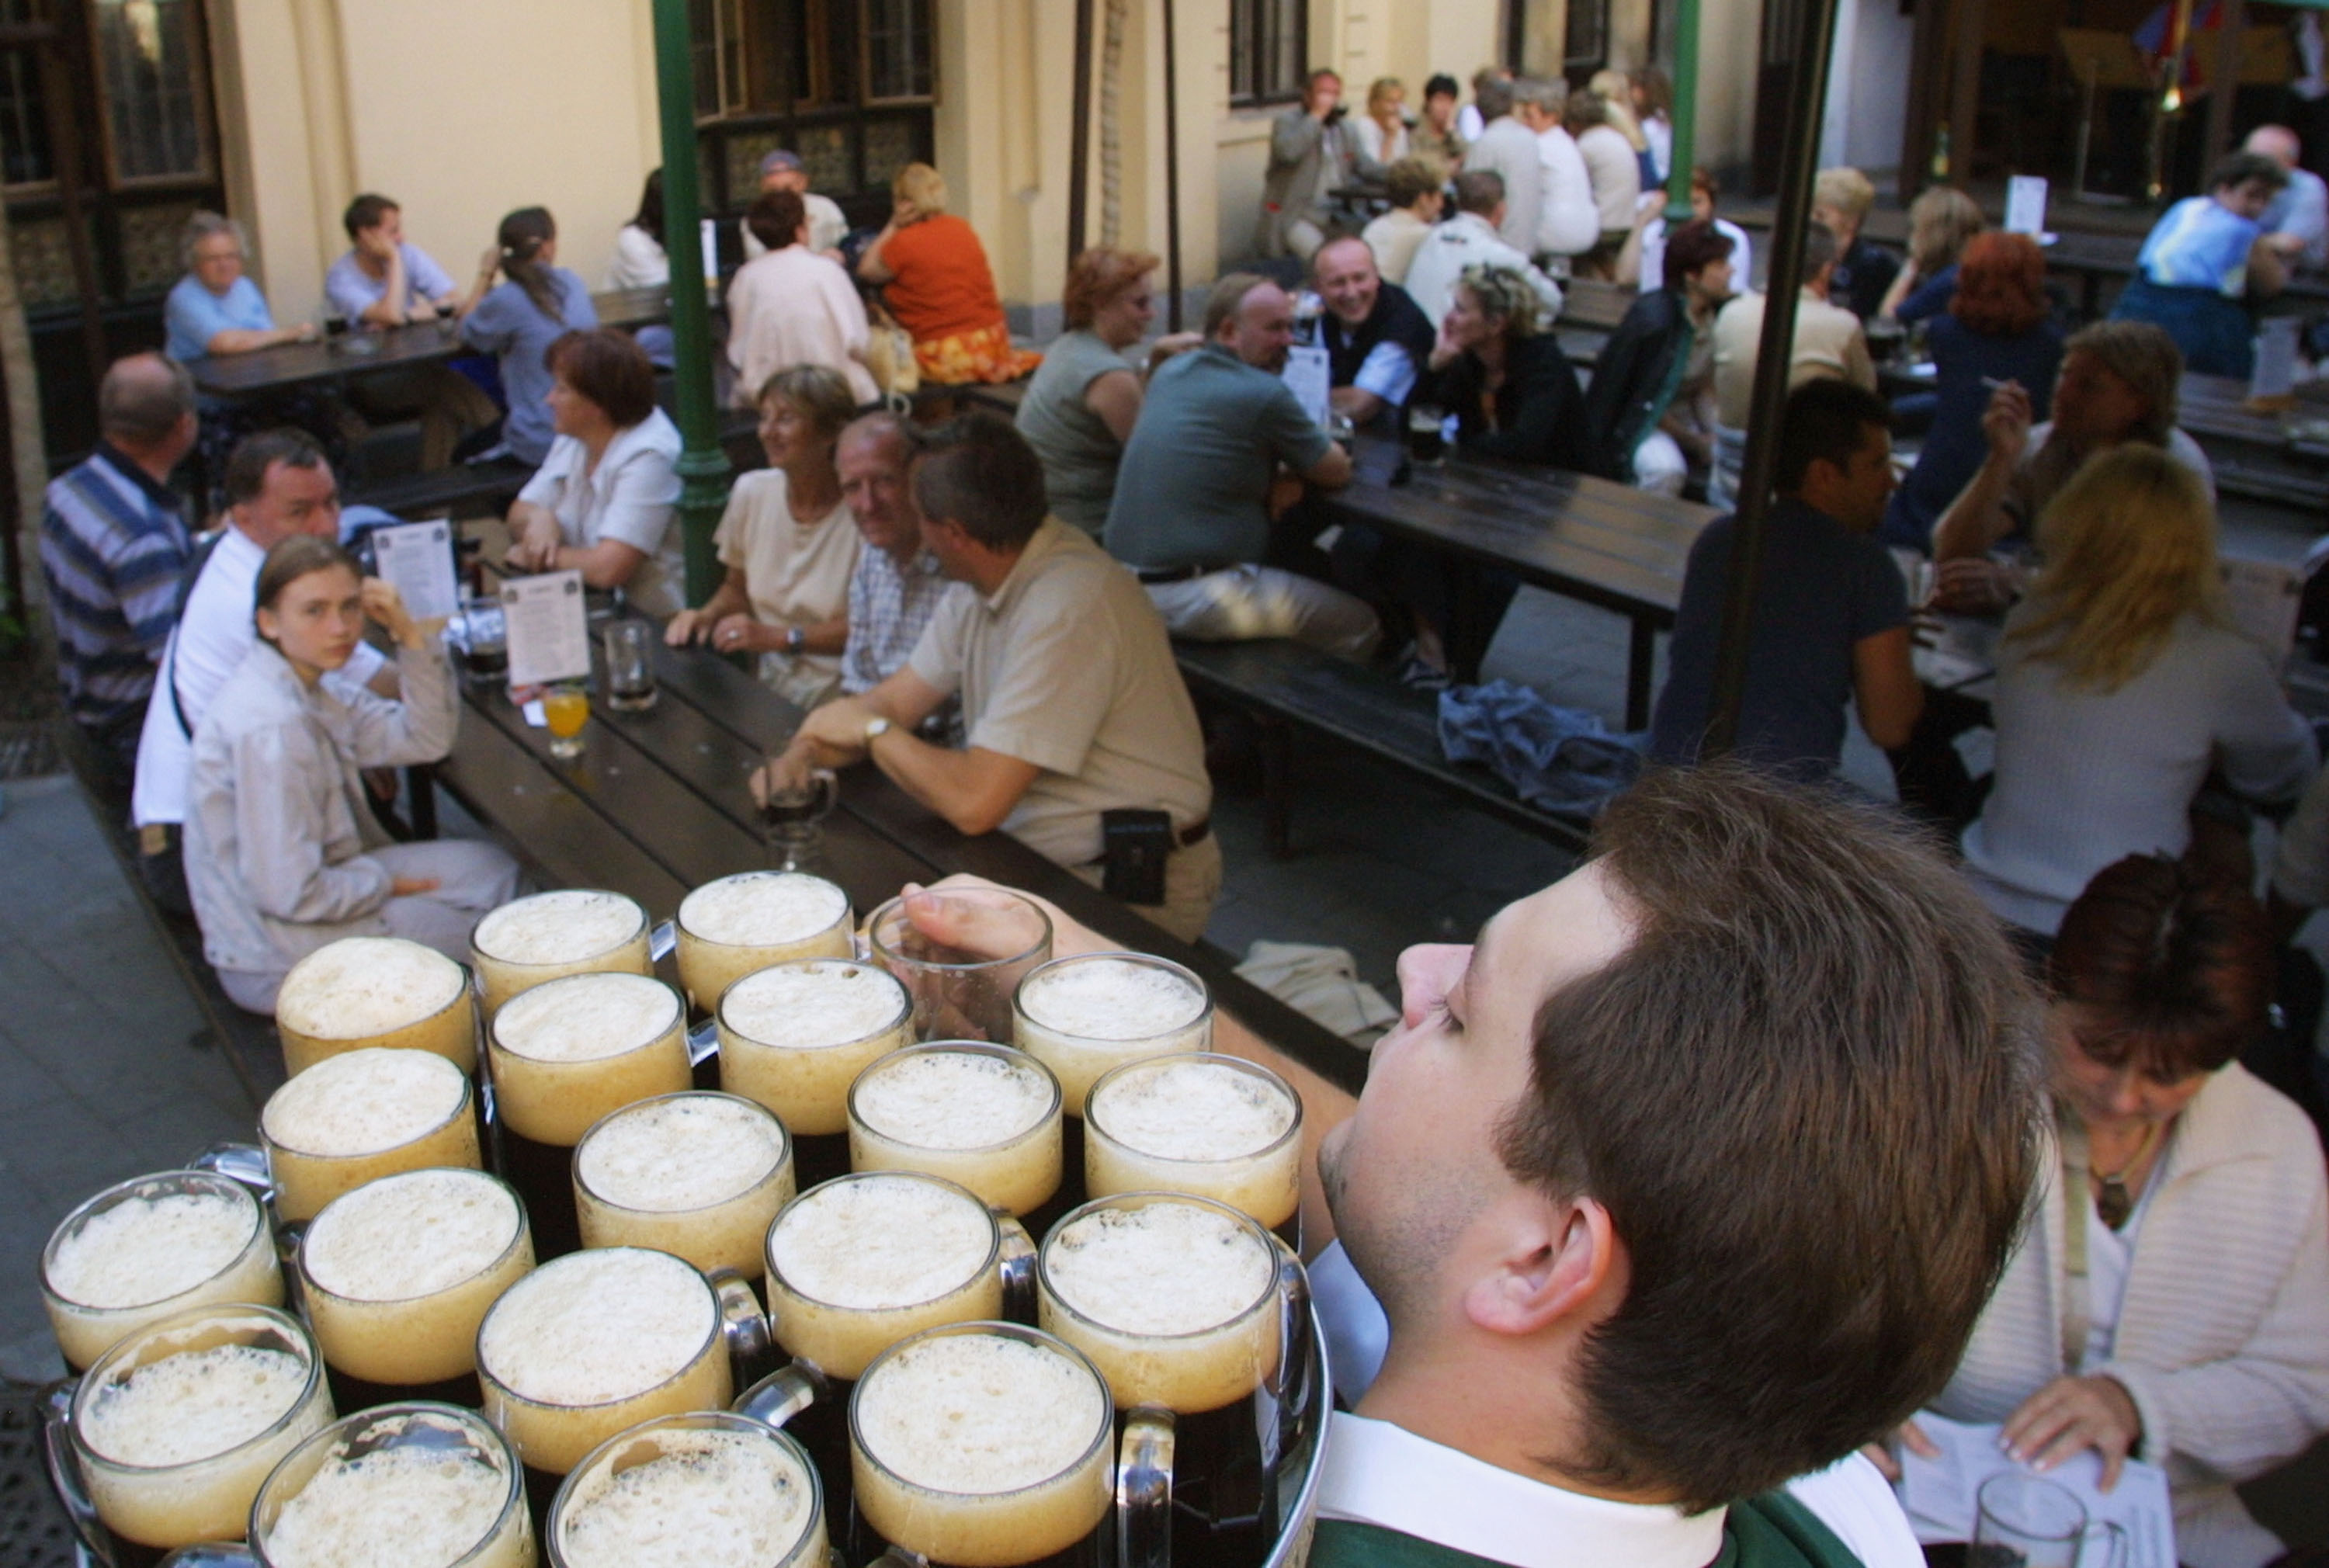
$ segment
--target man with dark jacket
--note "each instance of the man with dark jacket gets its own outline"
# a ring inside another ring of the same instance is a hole
[[[1404,406],[1432,349],[1436,333],[1431,323],[1401,287],[1382,282],[1371,248],[1361,238],[1347,235],[1324,243],[1314,257],[1313,283],[1324,304],[1320,345],[1328,352],[1332,408],[1363,427]]]
[[[1691,472],[1707,473],[1712,455],[1712,325],[1716,313],[1730,293],[1732,240],[1706,221],[1693,221],[1675,230],[1664,249],[1664,286],[1639,296],[1600,352],[1585,400],[1597,473],[1659,493],[1679,496]]]

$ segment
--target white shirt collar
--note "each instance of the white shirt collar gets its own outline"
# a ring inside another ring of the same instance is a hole
[[[1332,1419],[1325,1447],[1318,1516],[1383,1527],[1518,1568],[1703,1568],[1721,1552],[1725,1510],[1686,1516],[1672,1507],[1626,1504],[1570,1492],[1498,1468],[1381,1421],[1338,1413]]]

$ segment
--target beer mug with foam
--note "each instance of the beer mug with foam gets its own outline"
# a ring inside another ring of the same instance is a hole
[[[153,1563],[174,1547],[242,1535],[260,1485],[280,1460],[334,1418],[322,1362],[305,1327],[278,1310],[246,1305],[195,1307],[146,1326],[114,1345],[78,1382],[52,1400],[47,1418],[62,1427],[47,1443],[52,1480],[86,1539],[102,1531],[100,1550],[122,1568]]]
[[[1183,1192],[1212,1198],[1245,1213],[1299,1251],[1300,1172],[1303,1151],[1301,1100],[1289,1084],[1265,1066],[1230,1056],[1200,1053],[1166,1056],[1116,1066],[1096,1083],[1086,1104],[1083,1155],[1086,1194],[1094,1199],[1135,1191]]]
[[[731,876],[695,888],[681,902],[675,919],[679,972],[695,1007],[711,1011],[730,985],[748,974],[778,963],[820,958],[846,959],[853,954],[853,915],[847,894],[827,879],[795,871],[751,871]]]
[[[788,1434],[747,1416],[722,1412],[701,1412],[657,1418],[620,1432],[589,1454],[567,1476],[551,1507],[544,1533],[552,1568],[633,1568],[643,1561],[717,1562],[744,1568],[828,1568],[827,1529],[823,1489],[809,1457]]]
[[[81,1204],[57,1226],[42,1252],[41,1292],[60,1350],[73,1368],[88,1368],[120,1340],[147,1324],[200,1304],[242,1302],[278,1307],[285,1300],[283,1281],[264,1206],[249,1187],[212,1171],[178,1170],[136,1178],[108,1188]]]
[[[944,1041],[912,1047],[880,1058],[860,1074],[848,1094],[851,1166],[854,1170],[897,1169],[922,1171],[957,1182],[996,1209],[1024,1218],[1042,1207],[1059,1189],[1062,1172],[1062,1097],[1057,1079],[1040,1062],[1012,1047],[978,1042]]]
[[[419,1049],[447,1057],[467,1073],[475,1068],[477,1023],[470,976],[460,964],[420,944],[396,937],[348,937],[328,944],[303,958],[290,969],[278,991],[277,1022],[288,1074],[295,1075],[330,1056],[369,1047]]]
[[[637,1246],[669,1252],[708,1272],[724,1267],[749,1274],[761,1266],[764,1238],[779,1208],[796,1194],[792,1151],[784,1127],[768,1109],[738,1095],[690,1090],[646,1100],[609,1113],[592,1127],[573,1152],[573,1191],[581,1242],[584,1247]]]
[[[485,915],[471,932],[470,945],[484,1016],[489,1023],[506,1000],[528,989],[564,975],[586,972],[653,973],[649,924],[645,910],[627,897],[605,890],[560,889],[515,900]]]
[[[1203,981],[1184,967],[1162,958],[1134,953],[1098,953],[1058,959],[1026,974],[1013,999],[1015,1043],[1051,1068],[1061,1081],[1069,1115],[1081,1118],[1090,1089],[1106,1071],[1125,1062],[1174,1053],[1206,1051],[1211,1043],[1212,1008]]]
[[[274,1187],[278,1216],[287,1225],[309,1220],[338,1195],[388,1174],[432,1167],[481,1167],[482,1156],[470,1077],[448,1058],[422,1051],[365,1047],[325,1059],[296,1075],[269,1096],[259,1119],[260,1139]]]

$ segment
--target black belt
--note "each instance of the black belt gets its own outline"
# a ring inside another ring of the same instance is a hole
[[[1230,569],[1240,563],[1197,563],[1173,567],[1135,568],[1138,581],[1145,586],[1168,584],[1186,581]]]

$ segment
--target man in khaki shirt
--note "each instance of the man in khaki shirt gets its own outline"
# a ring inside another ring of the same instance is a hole
[[[911,476],[925,543],[953,582],[907,666],[868,691],[818,707],[755,785],[797,786],[814,766],[836,767],[865,758],[966,834],[1001,829],[1097,886],[1102,881],[1102,812],[1127,808],[1164,812],[1174,844],[1165,862],[1163,902],[1131,906],[1184,941],[1201,935],[1221,887],[1221,850],[1210,830],[1211,791],[1201,731],[1159,615],[1136,579],[1081,532],[1046,516],[1041,463],[1016,429],[995,416],[972,415],[923,436]],[[948,695],[960,694],[966,745],[958,749],[932,745],[912,732]]]
[[[1860,319],[1850,311],[1829,302],[1829,287],[1836,256],[1834,237],[1815,224],[1806,233],[1803,261],[1803,282],[1794,332],[1789,390],[1820,376],[1837,377],[1873,392],[1878,380]],[[1713,327],[1713,382],[1718,420],[1715,467],[1710,480],[1710,501],[1720,506],[1732,505],[1741,470],[1767,296],[1747,293],[1732,299],[1720,313]]]

